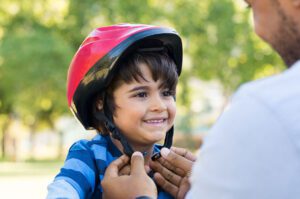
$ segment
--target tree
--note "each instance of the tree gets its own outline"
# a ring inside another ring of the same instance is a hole
[[[1,87],[3,98],[8,105],[6,107],[12,107],[6,110],[6,114],[14,113],[24,121],[28,125],[32,128],[32,132],[35,132],[36,128],[47,125],[53,128],[53,120],[63,113],[67,111],[65,92],[65,82],[68,66],[72,56],[73,52],[72,48],[56,33],[41,25],[33,19],[26,17],[21,13],[12,19],[11,23],[6,27],[6,31],[0,47],[0,54],[3,60],[1,68]]]
[[[183,39],[184,53],[183,71],[179,82],[181,91],[177,97],[179,106],[185,107],[185,115],[190,114],[190,102],[189,81],[191,77],[201,78],[207,80],[216,79],[224,86],[224,95],[227,96],[242,83],[260,77],[278,72],[283,68],[283,64],[275,53],[254,34],[249,22],[249,12],[242,8],[235,0],[208,0],[204,1],[190,0],[147,0],[143,1],[127,0],[74,0],[58,1],[46,0],[42,1],[30,0],[1,0],[0,10],[0,117],[4,119],[1,125],[2,137],[5,136],[5,128],[9,123],[9,115],[15,115],[19,117],[34,129],[43,126],[53,126],[53,120],[63,113],[68,112],[65,97],[65,85],[67,69],[73,55],[87,34],[96,27],[119,23],[141,23],[163,25],[173,27],[177,30]],[[192,121],[185,121],[186,125]]]

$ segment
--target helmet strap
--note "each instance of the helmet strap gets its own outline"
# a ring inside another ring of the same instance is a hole
[[[119,140],[123,147],[123,152],[130,157],[133,153],[134,152],[132,148],[125,137],[115,125],[113,122],[112,114],[108,108],[107,99],[106,92],[102,93],[103,104],[101,112],[99,109],[95,115],[96,118],[100,121],[104,121],[105,123],[106,128],[109,130],[113,138]]]
[[[134,152],[132,148],[125,137],[124,136],[114,124],[107,119],[106,121],[106,125],[108,129],[112,134],[112,137],[120,141],[123,147],[123,151],[127,156],[131,157],[131,156],[133,153]]]
[[[160,146],[159,145],[159,149],[163,148],[164,147],[169,148],[171,147],[173,142],[174,126],[172,126],[170,130],[166,133],[166,138],[165,136],[164,144]],[[151,158],[154,161],[160,158],[161,156],[160,151],[155,153],[154,153]]]
[[[164,143],[163,147],[170,148],[172,145],[173,141],[174,127],[173,125],[170,130],[167,132]]]

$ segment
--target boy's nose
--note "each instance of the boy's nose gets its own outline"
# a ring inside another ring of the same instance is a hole
[[[159,111],[159,112],[163,111],[167,109],[167,107],[165,103],[161,97],[162,96],[156,96],[152,98],[151,101],[150,107],[151,111]]]

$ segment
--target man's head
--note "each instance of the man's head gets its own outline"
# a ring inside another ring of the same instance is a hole
[[[300,59],[300,0],[245,0],[253,10],[253,16],[254,20],[255,30],[258,35],[272,46],[280,55],[286,64],[290,66],[298,60]]]

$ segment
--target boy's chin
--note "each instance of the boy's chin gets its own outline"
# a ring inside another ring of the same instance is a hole
[[[147,140],[149,140],[149,144],[153,144],[163,141],[165,139],[166,133],[156,133],[152,134],[150,138]]]

